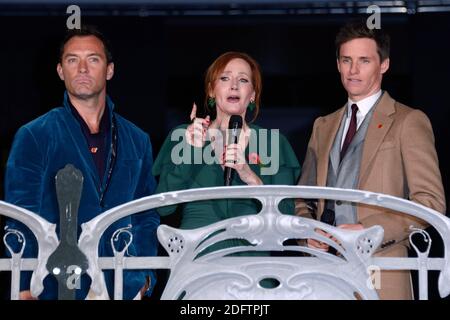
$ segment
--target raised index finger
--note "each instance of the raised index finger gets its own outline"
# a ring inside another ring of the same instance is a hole
[[[192,109],[190,116],[190,120],[193,121],[196,117],[197,107],[194,101]]]

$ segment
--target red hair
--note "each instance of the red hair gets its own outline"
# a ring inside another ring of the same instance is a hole
[[[251,57],[248,54],[240,52],[226,52],[218,57],[209,67],[207,70],[205,78],[205,107],[208,112],[208,106],[209,92],[214,88],[215,82],[218,78],[219,74],[224,70],[226,66],[231,60],[236,59],[242,59],[248,63],[252,72],[251,80],[255,93],[255,102],[254,100],[256,106],[253,112],[253,117],[251,121],[255,120],[259,112],[260,106],[260,99],[262,88],[262,81],[261,70],[259,64]]]

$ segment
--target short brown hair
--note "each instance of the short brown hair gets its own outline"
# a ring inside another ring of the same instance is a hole
[[[389,35],[385,33],[382,29],[368,29],[365,18],[360,20],[353,20],[348,23],[341,28],[338,33],[336,37],[335,43],[336,47],[336,55],[339,60],[340,50],[341,45],[349,41],[360,38],[367,38],[371,39],[375,41],[377,46],[377,51],[380,58],[380,62],[382,62],[389,57],[390,51],[390,39]]]
[[[236,59],[241,59],[247,62],[251,68],[252,74],[251,80],[253,87],[255,91],[255,103],[256,107],[253,113],[251,121],[255,120],[259,112],[260,106],[260,100],[262,88],[262,79],[260,67],[258,63],[251,57],[248,54],[240,52],[226,52],[218,57],[209,67],[206,73],[204,86],[205,92],[205,107],[208,112],[208,105],[209,93],[218,77],[220,73],[224,70],[226,66],[231,60]]]
[[[102,42],[104,48],[104,52],[107,60],[107,64],[113,62],[113,58],[111,48],[110,42],[95,26],[91,25],[84,25],[79,29],[68,29],[60,45],[59,52],[59,61],[61,64],[66,43],[74,37],[81,37],[94,36]]]

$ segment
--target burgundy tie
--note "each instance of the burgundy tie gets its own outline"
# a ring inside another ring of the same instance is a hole
[[[341,150],[340,156],[341,162],[343,158],[344,157],[348,147],[350,144],[357,130],[357,125],[356,114],[358,110],[358,108],[356,104],[352,104],[351,109],[352,109],[352,113],[349,127]]]

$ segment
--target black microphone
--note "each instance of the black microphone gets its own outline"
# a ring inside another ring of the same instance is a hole
[[[238,142],[240,130],[242,128],[243,122],[242,117],[238,115],[232,115],[229,120],[228,130],[229,129],[228,145],[233,144],[237,144]],[[234,175],[235,170],[229,167],[225,167],[224,176],[224,185],[226,186],[230,186]]]

